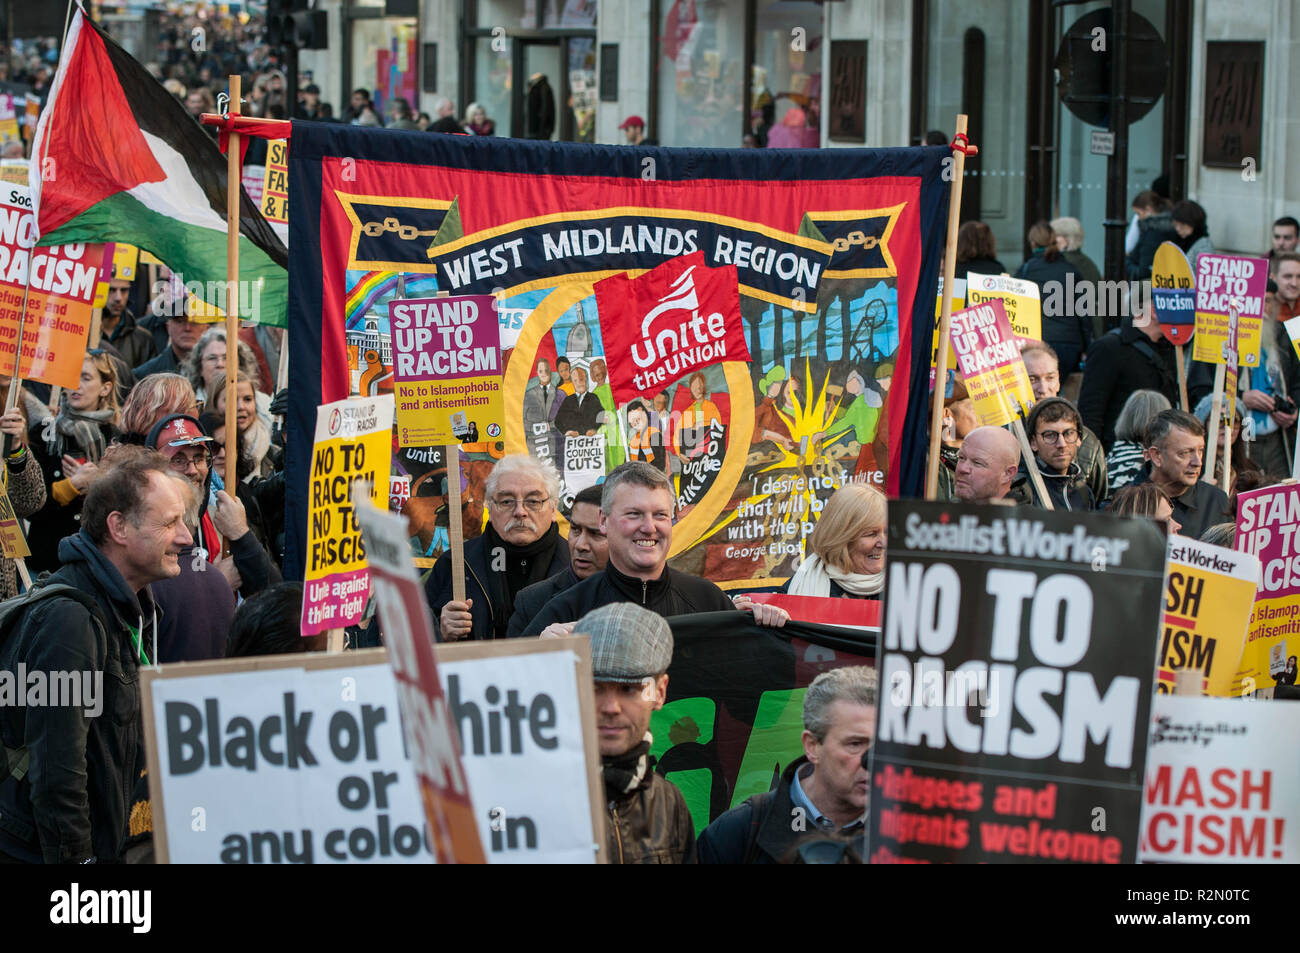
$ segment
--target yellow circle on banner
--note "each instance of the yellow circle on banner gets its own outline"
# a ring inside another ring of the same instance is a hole
[[[708,492],[686,517],[675,525],[669,556],[675,556],[696,543],[711,526],[731,498],[745,466],[754,425],[753,385],[747,361],[728,361],[722,363],[730,400],[727,447],[721,468]],[[507,453],[527,453],[522,412],[523,394],[535,362],[534,358],[542,338],[568,310],[594,293],[594,281],[579,275],[558,285],[534,310],[522,328],[504,377],[505,409],[505,445]],[[501,297],[509,297],[516,289],[507,289]],[[519,360],[518,355],[527,355],[528,360]],[[640,273],[628,271],[630,277]]]

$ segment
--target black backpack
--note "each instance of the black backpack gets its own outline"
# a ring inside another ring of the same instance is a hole
[[[39,584],[26,592],[0,604],[0,648],[4,645],[25,616],[27,609],[37,603],[53,597],[69,598],[85,607],[100,635],[107,640],[107,628],[101,610],[92,596],[73,586],[59,583]],[[0,784],[10,777],[19,782],[26,775],[29,765],[29,753],[25,745],[16,749],[0,746],[4,754],[0,758]]]

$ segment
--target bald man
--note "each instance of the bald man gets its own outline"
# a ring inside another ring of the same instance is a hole
[[[966,437],[958,453],[955,474],[955,497],[957,501],[967,503],[988,503],[1001,500],[1006,496],[1017,473],[1020,453],[1016,438],[1008,431],[997,427],[981,426],[970,432]]]

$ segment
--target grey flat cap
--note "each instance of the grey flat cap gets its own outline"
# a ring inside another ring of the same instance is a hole
[[[594,680],[600,682],[638,683],[647,676],[657,676],[668,669],[673,654],[673,635],[663,616],[631,603],[624,602],[605,605],[590,612],[576,623],[574,633],[590,636]]]

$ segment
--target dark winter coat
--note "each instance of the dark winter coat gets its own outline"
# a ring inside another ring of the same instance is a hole
[[[530,622],[553,597],[577,584],[578,580],[571,567],[547,579],[523,588],[515,597],[513,613],[508,626],[507,637],[520,637]]]
[[[501,607],[492,605],[488,583],[491,571],[486,535],[481,535],[464,543],[466,597],[471,599],[472,639],[492,639],[495,628],[495,617],[503,611]],[[432,611],[435,633],[441,642],[440,613],[444,605],[452,600],[451,557],[449,552],[443,554],[435,564],[425,585],[426,596]],[[546,574],[549,578],[569,568],[569,552],[566,540],[560,537],[555,545]]]
[[[153,655],[156,610],[148,586],[134,594],[121,574],[84,532],[63,541],[58,551],[63,566],[48,583],[70,585],[94,597],[107,632],[102,635],[85,606],[66,598],[53,597],[32,607],[0,649],[0,670],[15,672],[20,661],[30,671],[102,673],[101,713],[90,718],[84,708],[64,706],[0,707],[0,738],[8,749],[29,748],[30,764],[24,779],[0,781],[0,854],[29,863],[77,863],[93,857],[104,863],[120,859],[127,834],[129,811],[135,785],[145,765],[139,684],[140,651]],[[139,650],[134,643],[132,628],[139,628]]]
[[[151,585],[157,604],[162,610],[159,622],[159,657],[163,664],[186,661],[200,661],[224,657],[229,628],[236,608],[235,595],[226,579],[213,563],[208,562],[202,550],[195,546],[179,554],[180,574],[173,578],[162,580]],[[252,545],[251,533],[235,542],[232,547]]]
[[[56,442],[52,452],[43,437],[43,427],[36,421],[29,431],[29,454],[34,456],[41,469],[45,487],[45,501],[39,510],[29,516],[28,542],[31,555],[26,562],[33,575],[41,571],[53,571],[59,568],[59,544],[62,539],[79,532],[84,493],[78,493],[69,483],[63,468],[62,456],[66,454],[75,458],[86,458],[85,449],[76,444],[72,436],[64,436]],[[117,430],[108,424],[100,425],[106,444],[111,441]]]
[[[1095,343],[1090,350],[1077,404],[1085,425],[1098,435],[1107,451],[1115,440],[1115,425],[1127,399],[1135,390],[1148,389],[1160,392],[1176,407],[1179,401],[1174,351],[1174,346],[1162,337],[1153,343],[1141,329],[1133,327],[1131,318],[1126,318],[1120,328],[1107,333]]]
[[[1173,226],[1172,218],[1168,211],[1163,211],[1148,216],[1138,221],[1139,235],[1137,244],[1132,252],[1126,257],[1126,277],[1131,280],[1150,280],[1153,261],[1158,247],[1166,241],[1179,242],[1179,237]]]
[[[1081,357],[1092,340],[1092,324],[1090,316],[1068,313],[1074,311],[1074,295],[1069,292],[1082,287],[1083,279],[1077,268],[1061,255],[1047,261],[1044,249],[1039,249],[1022,264],[1015,277],[1032,281],[1038,285],[1044,304],[1042,318],[1042,340],[1056,350],[1060,359],[1060,372],[1063,378],[1077,369]],[[1065,314],[1051,314],[1047,302],[1052,299],[1059,301]]]
[[[774,790],[752,797],[718,817],[700,836],[697,846],[697,859],[700,864],[773,864],[788,862],[790,853],[800,839],[812,835],[826,836],[817,826],[808,821],[800,831],[791,819],[796,815],[791,789],[795,773],[809,763],[802,755],[785,768]],[[853,843],[861,853],[864,849],[865,826],[852,837]]]
[[[105,340],[115,348],[128,368],[139,367],[157,355],[153,336],[149,330],[139,326],[133,313],[129,309],[125,309],[113,331],[102,335],[101,340]]]
[[[1096,509],[1098,502],[1089,488],[1086,476],[1077,462],[1072,461],[1064,474],[1058,474],[1050,471],[1038,460],[1038,467],[1053,508],[1058,511],[1087,511]],[[1030,477],[1023,458],[1007,497],[1022,505],[1043,506]]]
[[[665,567],[659,579],[648,581],[624,575],[610,562],[602,572],[593,575],[551,599],[524,629],[523,636],[537,636],[549,625],[556,622],[576,622],[592,610],[604,605],[621,602],[633,602],[666,617],[692,613],[719,611],[734,611],[734,606],[722,590],[709,580]]]

